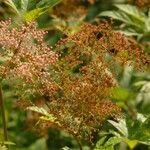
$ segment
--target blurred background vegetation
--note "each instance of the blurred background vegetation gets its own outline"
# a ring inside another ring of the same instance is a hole
[[[110,17],[113,18],[113,25],[115,29],[125,34],[129,38],[136,40],[149,55],[150,51],[150,0],[0,0],[0,19],[4,20],[11,17],[15,22],[30,21],[36,20],[38,23],[38,27],[49,32],[48,33],[45,38],[45,39],[48,44],[53,46],[60,39],[73,34],[80,29],[81,25],[85,22],[89,22],[97,25],[100,21],[111,20]],[[118,104],[123,110],[125,117],[120,122],[110,121],[106,122],[106,123],[94,141],[95,146],[94,150],[104,150],[102,149],[110,150],[114,149],[123,150],[129,149],[140,150],[146,150],[150,149],[150,83],[150,69],[146,72],[136,71],[131,66],[127,66],[124,68],[118,68],[119,76],[118,74],[118,79],[120,86],[113,91],[112,101]],[[22,110],[15,105],[17,98],[14,89],[8,83],[4,83],[3,85],[5,105],[6,105],[6,113],[9,137],[9,141],[12,141],[16,145],[10,145],[10,150],[61,150],[78,150],[78,144],[71,135],[63,131],[59,131],[56,129],[49,129],[48,132],[38,133],[30,125],[30,120],[27,118],[31,115],[27,112]],[[2,121],[0,118],[0,141],[3,141],[3,134]],[[83,143],[83,150],[88,150],[89,146],[85,143]],[[6,147],[0,146],[0,150],[2,150]],[[134,118],[136,113],[136,119]]]

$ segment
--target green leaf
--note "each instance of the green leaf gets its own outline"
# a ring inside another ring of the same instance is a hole
[[[133,85],[135,86],[139,86],[139,88],[141,88],[136,98],[136,102],[138,107],[137,107],[139,112],[145,114],[149,114],[150,112],[150,82],[148,81],[142,81],[144,82],[140,81],[142,82],[138,82]]]
[[[128,24],[135,25],[135,23],[133,23],[129,16],[124,13],[123,13],[119,11],[105,11],[101,13],[97,16],[105,16],[113,18],[117,20],[119,20]]]
[[[30,106],[32,107],[27,107],[27,110],[30,110],[38,113],[42,115],[43,116],[39,118],[43,119],[46,119],[50,121],[55,122],[56,118],[51,114],[48,113],[44,108],[35,106]]]
[[[139,20],[144,23],[145,19],[145,14],[141,11],[135,6],[130,5],[126,4],[119,4],[115,5],[118,9],[131,16]]]
[[[150,32],[150,8],[148,12],[148,17],[145,23],[146,23],[146,26],[147,32]]]
[[[140,87],[147,83],[147,81],[137,81],[139,82],[135,82],[133,85],[133,86],[138,87]]]
[[[146,118],[141,114],[137,114],[137,118],[136,120],[132,120],[129,118],[124,119],[120,119],[119,122],[111,121],[113,120],[108,120],[108,122],[112,124],[121,134],[120,135],[114,131],[114,133],[112,132],[113,134],[121,139],[122,139],[122,141],[127,143],[131,149],[132,148],[135,147],[137,143],[140,143],[150,145],[150,127],[149,129],[150,123],[150,117]]]
[[[8,150],[5,145],[3,146],[0,145],[0,150]]]
[[[0,142],[0,144],[9,145],[16,145],[16,144],[10,141],[3,141],[5,142]]]
[[[117,31],[126,35],[127,36],[133,36],[142,37],[144,35],[142,33],[138,33],[134,28],[130,27],[125,27],[127,28],[122,28],[121,30],[117,30]]]
[[[119,5],[115,5],[118,9],[118,11],[105,11],[99,14],[99,16],[104,16],[111,17],[115,19],[119,20],[127,24],[128,25],[134,26],[134,29],[135,27],[137,31],[141,32],[145,32],[145,23],[147,19],[144,13],[134,6],[130,5],[122,4],[117,4]]]
[[[40,7],[45,7],[45,6],[49,7],[53,7],[61,2],[63,0],[42,0],[35,6]]]
[[[150,145],[150,127],[149,129],[150,123],[150,118],[145,118],[147,119],[139,119],[135,121],[134,122],[134,123],[130,121],[129,123],[127,120],[127,125],[129,133],[129,135],[128,139],[132,140],[136,140],[140,143],[141,143],[145,144]]]
[[[126,101],[128,98],[130,94],[128,90],[124,88],[120,88],[122,87],[118,88],[120,87],[112,89],[112,98],[118,101]]]
[[[6,4],[10,7],[15,11],[15,13],[19,15],[19,12],[15,4],[12,0],[6,0],[4,1],[5,3]]]
[[[70,148],[66,146],[61,149],[62,150],[69,150]]]
[[[138,142],[137,140],[133,140],[125,139],[124,142],[127,143],[127,144],[131,150],[132,149],[136,147],[135,146],[139,143]]]
[[[37,4],[37,8],[25,13],[24,15],[24,19],[28,22],[29,20],[29,22],[35,20],[36,19],[47,11],[48,11],[48,9],[53,7],[62,1],[60,0],[50,0],[52,1],[47,0],[43,0],[41,1]]]
[[[47,10],[44,8],[37,8],[35,9],[25,13],[24,15],[24,19],[28,22],[32,21],[36,19],[41,15],[45,13]]]
[[[27,0],[21,0],[21,10],[24,14],[27,10],[29,1]]]
[[[114,150],[114,146],[118,143],[120,143],[121,140],[119,138],[115,137],[109,138],[105,143],[105,141],[107,137],[105,136],[106,137],[102,137],[96,144],[96,146],[94,150]]]
[[[45,138],[41,138],[35,141],[37,142],[33,143],[30,147],[23,149],[26,150],[47,150],[46,139]]]
[[[118,128],[118,130],[124,137],[128,137],[128,131],[125,120],[124,119],[120,119],[119,122],[111,121],[113,120],[108,120],[109,123],[113,125],[117,130]]]
[[[131,80],[133,72],[133,66],[129,65],[126,65],[124,68],[123,75],[121,80],[120,83],[122,87],[128,88],[130,85]]]

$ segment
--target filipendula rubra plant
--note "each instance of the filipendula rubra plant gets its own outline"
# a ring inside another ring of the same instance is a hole
[[[50,112],[55,113],[57,117],[65,129],[68,129],[72,133],[80,136],[84,134],[85,138],[92,134],[90,133],[97,128],[94,127],[102,125],[105,120],[109,117],[115,118],[119,115],[120,109],[116,105],[109,101],[109,97],[111,94],[111,89],[119,85],[116,79],[118,74],[117,73],[117,64],[123,66],[126,64],[133,65],[140,70],[144,63],[145,68],[149,63],[149,60],[147,55],[131,40],[126,39],[122,34],[118,32],[114,32],[111,27],[108,23],[102,23],[96,27],[96,25],[86,24],[81,27],[80,31],[73,35],[65,39],[60,40],[57,44],[54,49],[60,54],[59,60],[55,66],[55,73],[58,77],[58,82],[60,87],[58,94],[50,103]]]
[[[143,64],[148,64],[149,60],[142,50],[139,49],[133,42],[126,39],[123,35],[118,32],[114,32],[108,23],[102,23],[98,26],[89,24],[86,24],[81,27],[81,30],[73,35],[59,41],[56,46],[50,49],[45,43],[43,39],[45,32],[37,29],[35,23],[28,23],[16,28],[12,28],[10,20],[0,22],[0,34],[1,58],[4,58],[0,70],[2,81],[8,80],[14,87],[18,87],[18,96],[21,100],[17,104],[24,107],[31,106],[35,107],[28,107],[32,110],[36,111],[45,116],[52,116],[53,119],[49,119],[39,120],[38,129],[45,130],[45,128],[53,127],[67,131],[75,137],[79,142],[79,139],[84,138],[91,139],[92,132],[97,132],[99,128],[107,118],[115,118],[120,117],[121,110],[117,105],[112,103],[109,99],[111,89],[117,86],[119,86],[116,79],[117,75],[115,67],[117,65],[123,66],[125,63],[139,67]],[[35,117],[33,118],[38,120],[39,118]],[[55,51],[54,53],[51,49]]]

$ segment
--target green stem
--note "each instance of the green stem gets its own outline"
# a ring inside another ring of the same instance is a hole
[[[0,86],[0,107],[2,115],[3,128],[4,136],[4,140],[7,141],[8,141],[7,127],[6,119],[5,112],[5,108],[4,104],[3,93],[1,85]]]
[[[135,120],[137,118],[137,114],[136,113],[133,109],[128,103],[129,102],[125,101],[125,104],[133,120]]]
[[[79,147],[79,150],[83,150],[82,147],[82,145],[79,140],[76,136],[76,135],[73,134],[74,137]]]

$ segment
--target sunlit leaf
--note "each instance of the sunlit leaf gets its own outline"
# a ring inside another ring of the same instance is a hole
[[[38,8],[33,10],[32,10],[24,14],[24,16],[25,20],[30,22],[31,21],[35,20],[36,19],[41,15],[46,12],[46,9],[44,8]]]
[[[138,141],[136,140],[131,140],[127,139],[123,141],[126,143],[127,143],[127,144],[131,150],[132,149],[138,144]]]
[[[70,150],[70,148],[66,146],[61,149],[62,150]]]
[[[24,15],[24,19],[28,22],[29,20],[29,22],[35,20],[36,19],[47,11],[50,9],[48,8],[51,8],[55,6],[56,5],[62,1],[60,0],[54,0],[50,1],[46,0],[44,0],[40,1],[37,5],[37,8],[34,9],[30,11],[25,13]]]
[[[113,18],[119,20],[128,24],[135,25],[134,21],[133,23],[129,16],[124,13],[117,11],[103,11],[103,12],[98,15],[101,16],[105,16]]]
[[[129,91],[127,89],[123,88],[120,87],[119,89],[119,87],[117,88],[112,89],[112,98],[118,101],[124,101],[128,99],[129,95]]]
[[[126,4],[118,4],[116,5],[115,5],[118,9],[133,17],[141,21],[142,22],[144,22],[145,16],[146,15],[135,6],[130,5]]]
[[[26,12],[27,10],[28,5],[29,1],[30,0],[21,0],[21,10],[22,12]]]
[[[109,138],[106,142],[106,138],[108,137],[102,137],[96,144],[96,146],[94,150],[114,150],[114,146],[118,143],[120,143],[121,140],[119,138],[115,137]]]
[[[148,12],[148,17],[145,23],[146,23],[146,28],[148,33],[150,30],[150,8]]]
[[[6,148],[7,147],[3,145],[2,147],[0,144],[0,150],[9,150]]]
[[[0,144],[9,145],[16,145],[16,144],[10,141],[6,141],[2,142],[0,140]]]
[[[114,127],[118,129],[118,130],[123,136],[128,137],[128,131],[125,120],[124,119],[120,119],[119,122],[111,121],[113,120],[108,120],[108,122],[112,124]]]
[[[54,122],[56,119],[53,115],[48,113],[44,108],[35,106],[31,106],[26,108],[28,109],[26,110],[30,110],[38,113],[42,115],[43,116],[45,116],[41,119],[45,119],[43,118],[46,117],[45,120],[47,117],[47,119]]]

